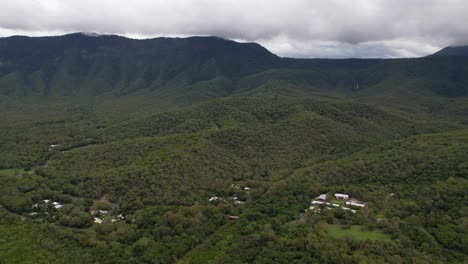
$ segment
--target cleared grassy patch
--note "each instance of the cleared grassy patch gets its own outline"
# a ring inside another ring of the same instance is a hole
[[[382,232],[377,230],[371,231],[366,231],[362,230],[361,226],[354,225],[349,228],[344,228],[344,226],[338,225],[329,225],[328,233],[333,237],[339,239],[343,238],[350,237],[356,240],[390,240],[391,236]]]
[[[12,168],[8,169],[0,169],[0,174],[14,175],[23,173],[24,171],[25,173],[24,169]]]
[[[345,206],[345,204],[346,200],[341,200],[333,198],[332,197],[329,201],[331,202],[329,203],[338,204],[344,206]]]

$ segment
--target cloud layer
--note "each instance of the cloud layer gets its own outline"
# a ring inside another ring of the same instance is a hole
[[[146,1],[142,0],[123,1],[117,0],[0,0],[0,35],[5,36],[21,34],[28,35],[53,35],[79,31],[117,34],[141,38],[163,36],[214,35],[244,41],[257,41],[281,56],[302,57],[410,57],[426,55],[448,45],[468,45],[468,24],[464,19],[468,12],[468,1],[464,0],[270,0],[173,0],[169,1],[161,0]]]

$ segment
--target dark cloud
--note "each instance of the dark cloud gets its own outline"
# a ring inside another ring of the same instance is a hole
[[[468,24],[464,20],[468,10],[468,1],[464,0],[276,0],[173,0],[169,1],[157,0],[152,1],[136,0],[129,1],[109,0],[0,0],[0,35],[5,36],[16,34],[35,35],[60,34],[79,31],[119,34],[139,38],[161,36],[213,35],[244,41],[257,41],[279,55],[297,57],[412,57],[426,55],[448,45],[459,45],[468,44]]]

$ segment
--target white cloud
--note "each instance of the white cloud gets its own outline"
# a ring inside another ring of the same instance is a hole
[[[16,34],[37,35],[60,34],[79,31],[119,34],[134,37],[213,35],[242,40],[259,42],[277,54],[284,56],[317,57],[408,57],[425,55],[447,45],[455,45],[468,44],[468,24],[464,20],[468,10],[468,1],[464,0],[276,0],[173,0],[169,1],[157,0],[153,1],[135,0],[131,1],[109,0],[0,0],[0,36],[7,36]]]

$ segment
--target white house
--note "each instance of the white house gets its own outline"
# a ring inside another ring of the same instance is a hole
[[[349,195],[345,194],[335,193],[334,196],[336,199],[343,200],[347,200],[349,199]]]
[[[214,196],[215,197],[211,197],[209,200],[210,202],[218,200],[218,197]]]
[[[318,200],[326,201],[327,199],[327,194],[322,194],[318,196],[317,199]]]
[[[364,202],[354,199],[348,201],[344,204],[351,206],[359,207],[363,208],[367,206],[367,204],[368,203]]]
[[[102,219],[98,218],[94,218],[94,223],[100,224],[104,221]]]

